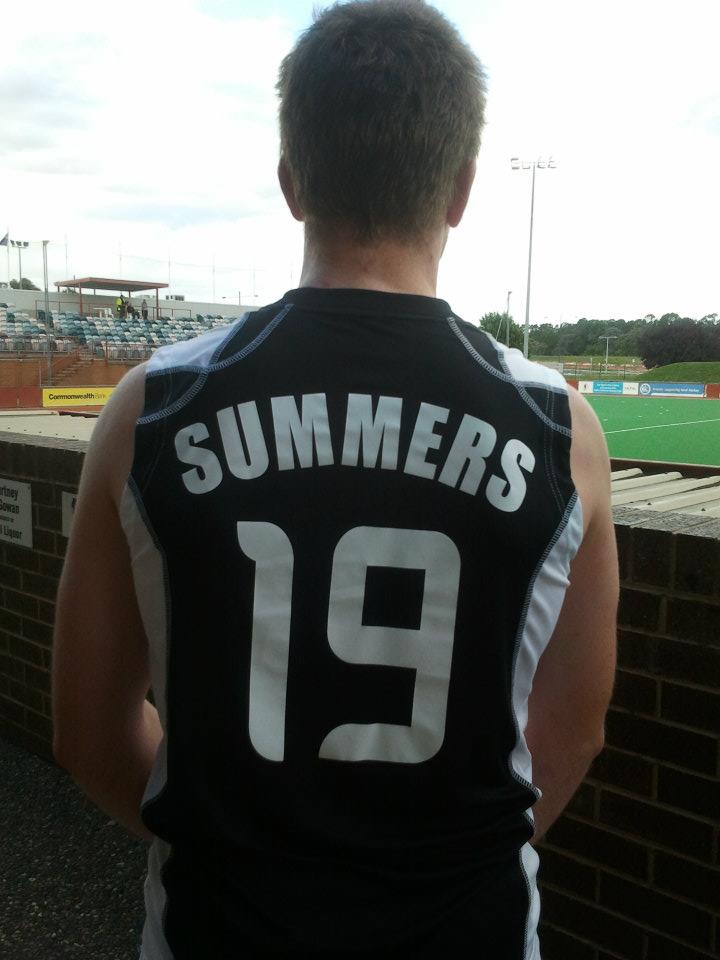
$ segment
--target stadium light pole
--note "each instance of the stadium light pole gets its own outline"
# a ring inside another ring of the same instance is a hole
[[[532,178],[531,195],[529,241],[527,286],[526,293],[526,303],[523,352],[525,357],[528,358],[529,346],[529,318],[531,279],[534,209],[535,179],[536,169],[556,169],[554,158],[549,157],[547,161],[540,159],[533,161],[525,161],[515,157],[510,160],[512,170],[532,169]]]
[[[507,291],[506,314],[506,345],[510,348],[510,299],[512,291]]]
[[[607,336],[601,336],[597,338],[600,340],[604,340],[606,343],[605,369],[606,374],[608,369],[609,345],[609,341],[613,339],[617,339],[617,336],[609,335]]]
[[[48,278],[47,249],[49,241],[43,239],[42,243],[44,286],[44,297],[45,315],[46,337],[45,341],[46,345],[48,373],[48,386],[52,386],[51,356],[49,334],[50,324]]]

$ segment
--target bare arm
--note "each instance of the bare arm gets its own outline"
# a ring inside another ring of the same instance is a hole
[[[566,806],[604,743],[604,719],[612,692],[615,669],[616,617],[619,587],[616,545],[610,502],[609,463],[605,441],[595,414],[584,399],[571,390],[573,437],[571,460],[572,474],[583,509],[585,536],[571,567],[570,584],[555,631],[540,661],[530,697],[526,737],[533,759],[533,779],[544,795],[533,807],[536,829],[533,843],[539,840]]]
[[[132,463],[135,421],[144,403],[144,368],[135,368],[119,385],[98,421],[83,468],[77,504],[58,595],[53,662],[54,755],[94,803],[133,832],[151,839],[140,818],[140,804],[162,734],[156,709],[145,700],[150,684],[147,642],[136,600],[127,542],[120,523],[118,505]]]

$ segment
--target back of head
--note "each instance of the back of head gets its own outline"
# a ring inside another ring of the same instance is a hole
[[[279,78],[281,153],[306,223],[317,230],[349,228],[358,242],[370,242],[386,237],[411,239],[438,225],[452,199],[458,173],[476,158],[484,119],[485,81],[481,63],[442,14],[422,0],[353,0],[336,4],[319,14],[281,65]]]

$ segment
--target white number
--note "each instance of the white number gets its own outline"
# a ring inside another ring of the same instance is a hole
[[[237,532],[241,550],[256,563],[249,693],[249,730],[251,741],[259,754],[269,760],[280,761],[284,760],[285,718],[291,611],[291,598],[294,558],[292,546],[285,532],[275,524],[260,522],[237,522]]]
[[[383,723],[339,725],[324,738],[319,755],[323,758],[345,761],[369,760],[416,764],[432,758],[443,744],[460,572],[460,558],[456,545],[440,532],[366,527],[356,527],[343,536],[335,549],[331,580],[327,638],[336,655],[348,663],[392,666],[415,670],[411,725]],[[284,531],[269,523],[238,523],[238,538],[242,551],[256,563],[250,686],[249,731],[254,748],[266,759],[278,761],[284,759],[284,727],[290,628],[293,549]],[[362,625],[366,575],[369,566],[420,570],[425,576],[419,629]]]

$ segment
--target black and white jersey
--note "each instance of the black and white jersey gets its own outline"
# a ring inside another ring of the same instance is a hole
[[[581,509],[570,475],[570,420],[566,384],[558,373],[529,362],[453,314],[446,302],[421,296],[303,288],[219,331],[156,351],[147,368],[145,408],[136,425],[134,460],[121,508],[150,653],[154,694],[165,734],[144,799],[143,821],[158,838],[150,852],[142,957],[146,960],[212,960],[277,953],[332,956],[396,951],[399,956],[483,955],[498,960],[538,960],[538,901],[531,807],[537,796],[524,731],[533,674],[563,605],[570,562],[582,537]]]

